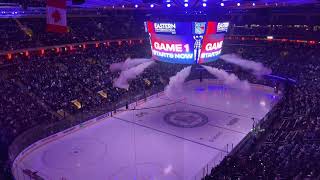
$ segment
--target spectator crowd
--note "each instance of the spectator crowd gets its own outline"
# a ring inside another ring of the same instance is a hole
[[[288,84],[282,101],[273,109],[271,114],[267,116],[268,125],[262,126],[265,130],[258,136],[254,135],[248,139],[248,146],[244,146],[239,152],[226,156],[222,162],[211,170],[211,171],[204,179],[208,180],[219,179],[293,179],[297,180],[304,179],[320,179],[320,173],[319,169],[320,165],[320,113],[318,110],[320,103],[319,99],[320,95],[319,90],[320,86],[319,72],[320,68],[319,63],[319,53],[316,46],[302,45],[282,43],[257,44],[254,42],[245,46],[233,45],[231,41],[225,48],[226,52],[231,49],[246,58],[264,63],[272,69],[273,73],[287,77],[291,77],[297,80],[297,84]]]
[[[46,46],[58,45],[74,43],[79,43],[93,41],[103,41],[109,39],[121,39],[143,37],[144,31],[143,21],[135,21],[139,15],[139,13],[123,13],[119,12],[117,13],[107,13],[94,17],[84,17],[72,16],[67,18],[68,26],[68,33],[62,34],[50,33],[46,32],[46,20],[44,17],[40,18],[32,18],[0,19],[0,51],[5,51],[28,48],[32,48]]]
[[[263,37],[271,36],[275,38],[286,38],[290,39],[307,40],[319,40],[320,38],[320,27],[317,25],[311,26],[313,25],[303,25],[305,24],[297,25],[249,25],[251,24],[239,25],[233,24],[230,28],[230,34],[228,35],[244,36]]]
[[[152,89],[163,89],[166,83],[183,65],[172,66],[164,63],[157,63],[148,69],[136,79],[131,81],[130,86],[128,90],[121,89],[113,87],[113,82],[120,72],[111,72],[109,68],[111,64],[124,61],[128,58],[143,58],[150,57],[147,44],[138,42],[132,44],[126,43],[113,43],[108,46],[80,48],[81,49],[55,54],[48,54],[44,56],[17,57],[10,63],[3,67],[0,81],[1,87],[0,120],[0,153],[1,151],[0,165],[5,168],[6,174],[10,174],[10,165],[8,162],[8,148],[14,139],[23,132],[34,127],[62,121],[66,118],[88,113],[94,114],[101,112],[101,109],[107,111],[113,110],[119,101],[125,101],[139,94],[144,94]],[[75,100],[80,103],[79,107],[73,101]],[[106,97],[98,93],[103,91]]]

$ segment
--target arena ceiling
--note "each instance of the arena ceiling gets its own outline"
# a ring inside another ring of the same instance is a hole
[[[143,7],[150,8],[151,4],[155,5],[151,7],[165,7],[169,3],[173,6],[179,6],[183,7],[187,1],[189,8],[197,6],[203,6],[203,3],[206,3],[206,7],[217,6],[222,6],[227,7],[244,8],[252,6],[256,7],[269,6],[290,6],[295,5],[312,4],[316,4],[320,2],[319,0],[153,0],[159,2],[157,3],[144,3],[144,0],[86,0],[85,4],[79,5],[75,5],[82,7],[108,7],[139,8]],[[76,6],[71,4],[71,0],[68,0],[68,4],[71,6]]]

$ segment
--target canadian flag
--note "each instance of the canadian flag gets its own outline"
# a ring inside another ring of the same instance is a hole
[[[66,0],[47,0],[47,31],[50,32],[55,32],[62,33],[67,32],[68,28],[67,27],[66,8]]]

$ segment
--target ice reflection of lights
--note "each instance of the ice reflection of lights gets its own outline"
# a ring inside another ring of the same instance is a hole
[[[163,173],[166,175],[171,173],[173,168],[172,165],[169,165],[165,168],[164,169]]]
[[[260,103],[261,106],[265,107],[266,106],[266,102],[263,100],[261,100]]]

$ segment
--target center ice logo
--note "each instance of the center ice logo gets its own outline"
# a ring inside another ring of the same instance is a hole
[[[205,125],[208,121],[208,117],[205,115],[201,113],[192,111],[174,111],[176,112],[171,112],[165,115],[164,120],[168,123],[174,126],[185,128],[190,128],[199,127]]]
[[[195,22],[195,26],[194,33],[198,35],[204,34],[205,32],[206,22]]]

